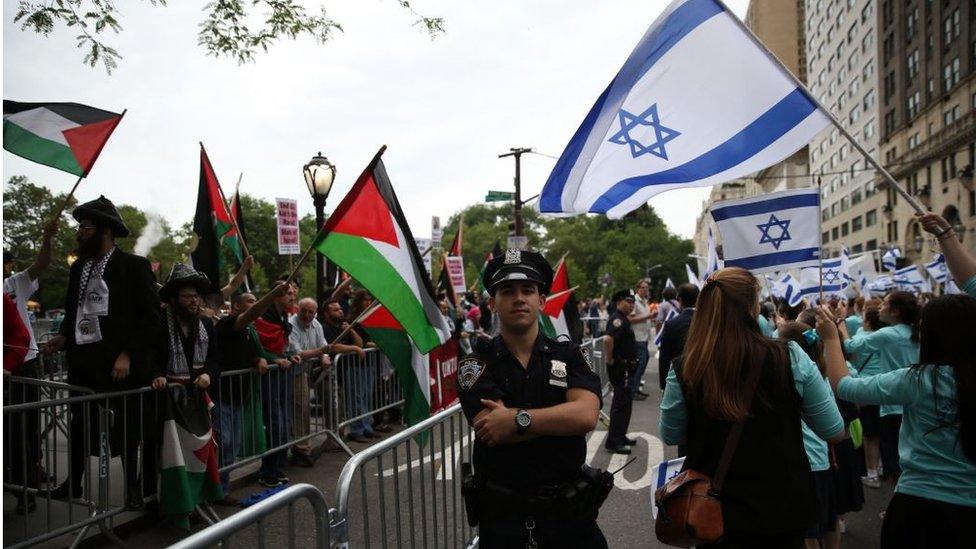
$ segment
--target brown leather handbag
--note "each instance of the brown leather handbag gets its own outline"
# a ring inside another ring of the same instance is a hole
[[[691,469],[682,471],[655,492],[655,504],[658,509],[655,531],[657,539],[668,546],[689,547],[705,543],[714,543],[720,541],[724,533],[724,527],[720,493],[730,462],[738,443],[744,424],[744,420],[733,425],[729,433],[713,480],[706,474]],[[751,406],[762,366],[760,362],[752,364],[745,388],[745,401]]]

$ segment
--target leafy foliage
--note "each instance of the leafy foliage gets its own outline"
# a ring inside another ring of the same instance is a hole
[[[254,61],[258,51],[266,52],[279,38],[296,39],[302,36],[310,36],[322,45],[331,39],[336,31],[342,32],[341,24],[327,16],[325,7],[321,5],[317,15],[311,14],[296,0],[213,0],[203,7],[205,15],[198,34],[198,44],[204,47],[208,55],[233,58],[240,64]],[[117,9],[111,0],[49,0],[42,2],[20,0],[14,21],[21,24],[21,30],[31,30],[47,37],[60,25],[81,32],[76,37],[78,48],[87,49],[84,62],[93,68],[100,62],[108,73],[117,68],[122,55],[102,40],[103,33],[109,30],[117,34],[122,30]],[[444,21],[441,17],[427,17],[417,12],[407,0],[396,0],[399,6],[415,17],[414,26],[420,26],[432,38],[445,32]],[[152,5],[165,6],[167,0],[146,0]]]

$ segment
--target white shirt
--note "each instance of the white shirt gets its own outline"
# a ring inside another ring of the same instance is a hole
[[[651,325],[650,318],[637,322],[631,322],[636,341],[642,342],[646,342],[650,339],[651,331]],[[632,314],[636,316],[643,316],[649,314],[649,307],[646,300],[637,295],[635,300],[634,307]]]
[[[12,275],[3,281],[3,291],[9,295],[16,302],[17,310],[27,329],[30,336],[30,348],[25,357],[25,362],[34,359],[38,354],[36,341],[27,308],[28,299],[38,290],[39,286],[37,279],[31,279],[28,271],[22,271]]]
[[[295,352],[310,350],[320,348],[327,344],[322,327],[318,320],[313,318],[307,326],[303,327],[297,314],[289,316],[289,322],[292,328],[289,338],[289,347]],[[302,362],[307,363],[318,363],[317,359],[310,359]]]

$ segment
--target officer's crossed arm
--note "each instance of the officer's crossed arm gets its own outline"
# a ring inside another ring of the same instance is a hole
[[[506,407],[501,401],[482,399],[481,403],[486,407],[476,415],[473,423],[477,438],[489,446],[522,442],[540,436],[574,436],[585,435],[594,429],[598,420],[600,405],[600,398],[589,389],[579,388],[568,388],[566,395],[567,402],[549,407],[528,410],[532,417],[532,423],[525,434],[518,435],[515,419],[518,410]]]

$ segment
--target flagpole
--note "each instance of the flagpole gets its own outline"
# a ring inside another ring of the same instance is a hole
[[[807,98],[815,104],[829,119],[840,132],[864,157],[867,162],[887,180],[890,185],[914,208],[917,213],[922,215],[925,211],[918,201],[903,189],[884,167],[879,164],[840,123],[833,113],[822,104],[792,72],[789,68],[784,65],[748,27],[745,23],[736,16],[728,7],[723,0],[716,0],[734,21],[769,58],[786,74],[791,78],[798,87],[804,91]]]
[[[364,319],[371,314],[381,306],[381,303],[374,298],[371,302],[369,307],[362,312],[353,322],[349,323],[347,327],[337,336],[333,339],[333,343],[339,341]]]
[[[820,249],[818,254],[819,276],[819,301],[823,302],[824,298],[823,287],[823,259],[824,251],[823,244],[821,241]],[[821,193],[822,177],[818,176],[817,180],[818,196],[818,202],[822,195]],[[819,229],[822,229],[821,221],[823,216],[818,216],[818,225]]]
[[[251,255],[246,244],[242,231],[240,230],[238,221],[236,216],[233,212],[229,212],[236,232],[237,232],[238,238],[241,244],[242,250],[244,253],[245,257]],[[240,197],[239,188],[243,175],[242,171],[235,186],[235,195],[237,198],[239,204]],[[218,188],[220,191],[222,199],[226,202],[226,199],[218,183]],[[229,205],[227,210],[230,210]]]

